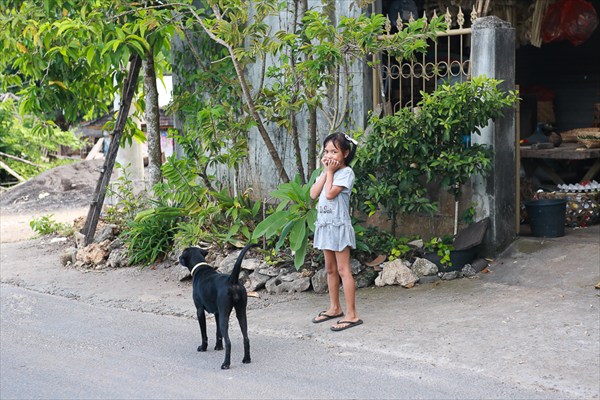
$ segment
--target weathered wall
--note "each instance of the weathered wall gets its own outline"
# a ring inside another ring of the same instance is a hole
[[[275,166],[257,129],[252,129],[249,135],[249,157],[240,168],[237,177],[234,172],[221,167],[217,172],[223,185],[238,193],[251,188],[254,196],[258,198],[268,198],[270,192],[276,188],[281,182]],[[339,130],[345,130],[363,129],[366,124],[367,112],[371,109],[370,82],[370,75],[368,66],[364,63],[357,63],[351,66],[351,72],[352,76],[349,97],[349,108],[350,112],[346,119],[345,125],[340,126]],[[267,129],[271,132],[273,141],[284,164],[286,170],[291,179],[296,175],[297,171],[291,134],[275,125],[267,125]],[[300,136],[300,146],[303,153],[303,164],[306,171],[308,148],[308,115],[299,115],[298,120]],[[340,16],[358,16],[361,11],[354,4],[354,0],[337,0],[335,17],[338,23]],[[271,17],[269,21],[273,33],[280,30],[290,29],[292,15],[282,11],[278,16]],[[263,65],[259,62],[248,67],[247,71],[250,83],[255,87],[260,81]],[[330,127],[325,117],[319,113],[318,120],[318,152],[323,138],[330,133]],[[174,59],[181,60],[186,58],[185,49],[177,39],[173,45]],[[177,68],[186,68],[176,64],[174,74],[174,86],[176,90],[185,90],[186,82],[182,82],[177,76]],[[309,9],[316,9],[321,6],[321,1],[309,1]],[[268,58],[264,61],[270,66],[277,61],[272,58]],[[185,122],[176,118],[176,127],[181,128]]]
[[[513,241],[516,235],[516,188],[515,129],[515,110],[512,108],[505,111],[504,117],[497,120],[481,130],[481,136],[473,135],[472,141],[492,146],[494,153],[492,170],[488,178],[473,177],[473,198],[477,205],[477,211],[479,218],[490,217],[490,224],[483,245],[486,253],[492,255],[501,251]],[[515,29],[508,23],[494,16],[477,19],[472,28],[472,74],[476,76],[483,75],[504,81],[499,87],[503,90],[515,90]]]

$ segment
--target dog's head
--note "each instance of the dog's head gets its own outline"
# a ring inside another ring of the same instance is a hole
[[[205,262],[205,257],[208,253],[208,251],[199,247],[189,247],[184,249],[182,253],[179,258],[179,262],[182,266],[186,267],[191,271],[193,267],[199,263]]]

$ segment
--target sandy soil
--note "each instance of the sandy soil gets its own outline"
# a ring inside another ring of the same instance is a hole
[[[99,177],[99,171],[103,164],[103,160],[90,160],[62,166],[47,171],[32,179],[18,185],[0,195],[0,243],[16,242],[36,237],[29,225],[30,221],[45,215],[52,215],[52,220],[63,223],[72,223],[77,217],[86,216],[89,209],[89,204]]]

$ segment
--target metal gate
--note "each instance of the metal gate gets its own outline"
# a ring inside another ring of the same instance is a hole
[[[435,90],[440,84],[462,82],[468,80],[470,76],[470,50],[471,30],[470,26],[478,16],[475,8],[471,11],[469,27],[465,27],[465,15],[460,7],[454,19],[448,8],[444,14],[444,19],[448,29],[444,32],[439,32],[436,39],[430,45],[427,53],[416,55],[414,59],[406,60],[396,58],[384,53],[379,55],[379,61],[373,69],[373,108],[382,107],[384,115],[392,114],[404,107],[415,108],[422,97],[421,92],[429,93]],[[388,35],[392,35],[393,28],[402,30],[405,25],[399,16],[394,27],[388,17],[385,27]],[[435,10],[430,18],[438,18]],[[408,22],[414,22],[412,14]]]

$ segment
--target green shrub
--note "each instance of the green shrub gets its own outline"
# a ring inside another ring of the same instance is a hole
[[[53,214],[45,215],[39,218],[35,218],[30,221],[29,224],[33,231],[41,235],[59,234],[65,236],[71,236],[74,232],[74,228],[66,223],[60,223],[56,221],[52,218]]]

